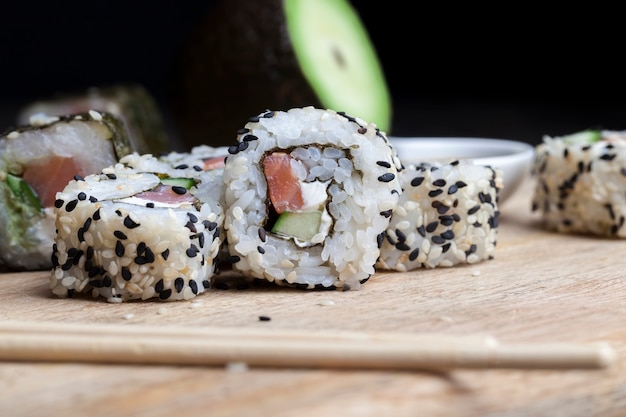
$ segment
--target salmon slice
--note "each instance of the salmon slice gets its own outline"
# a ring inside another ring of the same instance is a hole
[[[279,215],[285,211],[296,211],[302,208],[304,204],[300,183],[297,177],[292,170],[291,165],[292,157],[286,153],[282,152],[275,152],[266,156],[263,160],[263,167],[268,187],[269,198],[275,210]]]
[[[57,191],[62,191],[74,175],[83,175],[73,158],[53,155],[47,158],[36,160],[29,163],[25,168],[22,178],[36,193],[41,203],[41,207],[49,207],[53,206]]]
[[[185,203],[193,203],[196,201],[196,197],[195,197],[187,191],[183,191],[185,187],[174,187],[164,184],[160,184],[152,190],[142,192],[135,195],[135,197],[149,201],[175,205]]]
[[[208,158],[203,160],[204,164],[203,168],[206,172],[207,171],[224,168],[225,164],[224,156],[220,156],[218,157]]]

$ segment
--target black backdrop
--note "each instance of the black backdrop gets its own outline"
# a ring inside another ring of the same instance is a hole
[[[623,30],[618,11],[595,9],[586,4],[582,10],[562,9],[549,11],[506,2],[506,7],[453,6],[448,2],[428,5],[402,0],[376,2],[352,0],[353,4],[364,22],[381,59],[394,100],[394,119],[391,133],[395,135],[496,137],[538,142],[543,134],[558,135],[592,127],[626,130],[626,103],[624,97]],[[215,1],[127,1],[98,2],[5,2],[2,6],[0,30],[1,122],[8,125],[20,105],[57,92],[113,83],[135,81],[147,86],[167,111],[166,89],[169,65],[188,32],[203,14],[211,9]]]

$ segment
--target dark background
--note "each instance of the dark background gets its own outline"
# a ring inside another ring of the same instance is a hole
[[[568,8],[549,11],[524,4],[506,3],[506,7],[455,6],[445,1],[439,6],[396,0],[377,2],[353,0],[353,4],[363,20],[381,60],[394,101],[394,118],[390,134],[406,136],[470,136],[504,138],[538,143],[543,135],[561,135],[588,128],[626,129],[624,31],[618,10],[595,8],[586,3],[579,9]],[[1,63],[0,122],[8,128],[21,106],[56,93],[121,82],[140,82],[157,98],[171,129],[166,91],[170,66],[185,37],[202,16],[211,10],[216,1],[129,1],[94,2],[77,1],[4,3],[1,7],[0,42]]]

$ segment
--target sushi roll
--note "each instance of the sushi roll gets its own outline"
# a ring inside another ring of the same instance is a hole
[[[56,192],[62,190],[74,176],[84,176],[96,172],[115,163],[120,156],[133,151],[122,122],[112,115],[95,111],[70,116],[48,117],[33,117],[30,124],[9,130],[0,137],[0,264],[10,270],[30,270],[47,269],[51,267],[52,241],[55,232],[53,208]]]
[[[407,166],[400,173],[402,192],[398,206],[391,218],[376,267],[382,270],[408,271],[423,268],[449,267],[462,264],[472,264],[493,258],[497,239],[499,213],[498,202],[499,191],[502,187],[502,171],[488,166],[476,165],[466,159],[448,162],[428,162]]]
[[[542,223],[546,229],[562,233],[587,234],[611,238],[626,238],[625,220],[626,216],[626,131],[598,130],[587,130],[568,135],[554,137],[544,136],[542,143],[536,146],[536,157],[532,172],[536,182],[532,203],[532,211],[540,214]]]
[[[356,290],[375,272],[374,265],[379,254],[379,246],[399,197],[400,189],[397,175],[401,165],[395,151],[385,135],[374,124],[331,110],[306,107],[280,111],[267,111],[253,118],[238,132],[236,145],[230,146],[223,173],[225,212],[224,230],[233,269],[247,277],[305,289],[323,289]]]
[[[200,145],[192,148],[190,152],[179,152],[175,151],[154,157],[150,154],[140,154],[136,152],[126,155],[120,159],[120,163],[140,171],[151,171],[172,176],[177,176],[192,177],[203,171],[209,171],[216,175],[221,175],[228,152],[228,147],[213,147],[206,145]]]
[[[159,154],[167,151],[170,145],[166,132],[164,121],[157,103],[150,93],[142,86],[138,84],[121,84],[108,86],[90,88],[83,92],[65,93],[30,103],[20,110],[17,119],[18,125],[27,125],[30,121],[31,117],[40,115],[57,116],[79,114],[94,110],[110,114],[119,119],[126,130],[130,147],[135,151],[141,154],[154,153]]]
[[[217,269],[223,219],[223,211],[219,200],[221,176],[208,171],[201,171],[191,176],[171,177],[164,173],[155,157],[147,154],[143,165],[149,165],[152,161],[156,167],[154,172],[141,171],[119,163],[104,169],[100,173],[73,180],[58,194],[55,204],[55,223],[57,231],[54,241],[53,264],[50,286],[53,293],[60,297],[71,297],[81,292],[112,302],[155,299],[164,301],[189,300],[211,287],[211,280]]]

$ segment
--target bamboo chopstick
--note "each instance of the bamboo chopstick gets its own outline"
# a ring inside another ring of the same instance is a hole
[[[235,362],[243,362],[252,366],[325,368],[420,370],[444,370],[457,368],[476,369],[599,369],[610,366],[616,355],[607,343],[584,345],[553,343],[501,345],[491,337],[432,335],[418,335],[405,333],[319,332],[255,329],[169,327],[138,325],[37,323],[17,322],[0,322],[0,360],[81,362],[178,365],[224,365]]]

